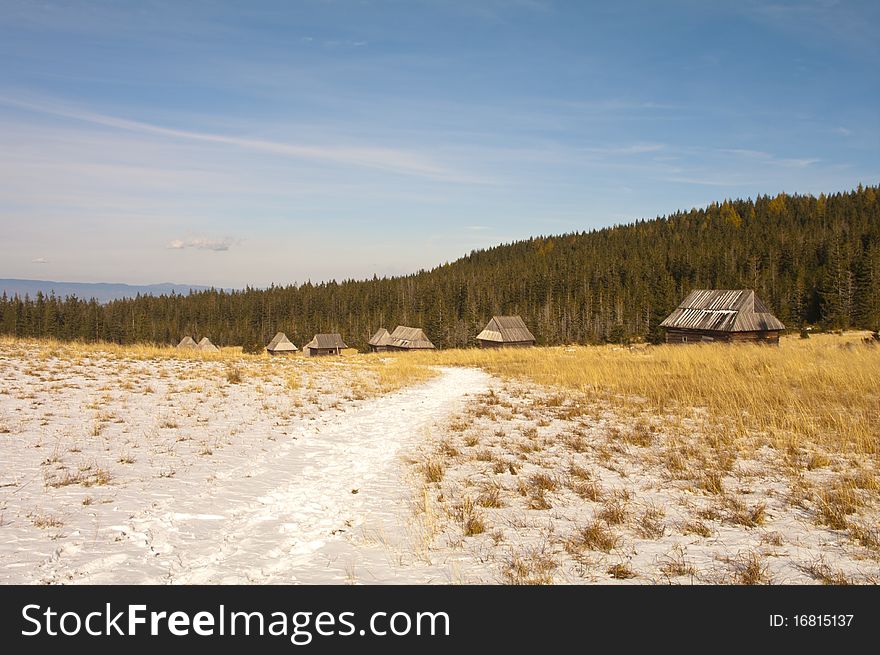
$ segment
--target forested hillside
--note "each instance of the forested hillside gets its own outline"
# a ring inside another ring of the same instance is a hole
[[[785,195],[725,202],[664,217],[589,232],[537,238],[477,251],[455,262],[407,276],[233,291],[205,291],[186,296],[145,296],[102,304],[73,297],[0,298],[0,330],[3,334],[121,342],[176,343],[183,335],[208,336],[218,345],[263,345],[280,329],[299,346],[317,332],[340,332],[351,346],[363,347],[375,329],[403,324],[423,327],[438,347],[467,346],[493,314],[521,314],[541,344],[617,341],[635,337],[656,338],[658,324],[692,288],[753,288],[791,330],[808,323],[837,328],[880,326],[880,188],[860,188],[853,192],[824,196]]]

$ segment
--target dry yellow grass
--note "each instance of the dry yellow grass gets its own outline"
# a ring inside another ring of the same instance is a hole
[[[65,342],[52,339],[19,339],[0,336],[0,353],[31,358],[44,362],[55,359],[65,362],[81,362],[86,359],[105,358],[122,362],[136,360],[170,360],[216,362],[227,367],[219,375],[231,383],[240,382],[244,373],[264,376],[291,368],[291,374],[287,375],[288,388],[293,392],[299,392],[303,382],[298,373],[304,372],[317,379],[326,371],[340,372],[342,366],[350,380],[350,389],[355,399],[362,399],[394,391],[416,383],[427,381],[438,374],[433,368],[414,361],[404,353],[386,357],[379,357],[359,354],[353,349],[345,349],[341,356],[309,358],[300,354],[283,358],[270,357],[266,352],[255,354],[244,354],[240,347],[223,347],[217,352],[202,352],[197,350],[181,349],[166,345],[146,344],[121,345],[107,342],[88,343],[82,342]],[[187,373],[180,373],[178,377],[186,377]],[[200,372],[191,375],[204,375]]]
[[[818,334],[805,341],[793,336],[783,337],[780,347],[719,344],[622,348],[613,346],[483,350],[454,350],[412,354],[413,362],[426,364],[477,366],[499,376],[531,380],[543,385],[555,386],[588,402],[598,400],[639,413],[646,412],[655,416],[694,417],[694,408],[701,408],[712,425],[719,426],[732,437],[750,437],[753,444],[767,443],[775,447],[800,449],[812,446],[833,452],[878,455],[880,444],[880,348],[860,343],[865,333],[850,333],[844,335]]]
[[[719,427],[731,437],[751,437],[754,444],[768,443],[779,449],[818,449],[833,453],[880,454],[880,348],[861,344],[864,333],[853,332],[844,335],[818,334],[805,341],[793,336],[783,337],[780,347],[721,344],[622,348],[613,346],[586,346],[491,350],[473,349],[375,355],[345,354],[341,357],[305,359],[314,368],[343,364],[357,373],[352,389],[364,397],[389,392],[436,376],[436,365],[478,366],[496,375],[530,380],[543,385],[554,386],[582,401],[606,401],[616,408],[672,418],[693,417],[695,407],[703,410],[711,425]],[[23,350],[42,359],[78,359],[97,355],[125,359],[188,359],[284,366],[265,354],[249,355],[232,346],[215,353],[178,350],[170,346],[68,343],[51,340],[25,341],[0,337],[0,346],[5,351]]]

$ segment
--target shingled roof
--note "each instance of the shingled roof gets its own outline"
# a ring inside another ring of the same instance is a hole
[[[528,329],[520,316],[493,316],[482,332],[476,338],[482,341],[487,341],[507,343],[535,342],[535,337]]]
[[[288,338],[283,332],[278,332],[269,343],[266,347],[266,350],[270,352],[293,352],[299,350]]]
[[[399,326],[388,336],[388,346],[397,348],[410,349],[435,349],[434,345],[427,337],[422,329],[404,326]]]
[[[341,335],[337,333],[331,333],[327,334],[316,334],[315,337],[303,348],[316,349],[344,349],[348,347],[343,341]]]
[[[208,337],[203,337],[199,342],[197,347],[200,351],[207,352],[219,352],[219,348],[212,343]]]
[[[785,326],[774,316],[752,290],[694,290],[684,300],[659,326],[666,328],[727,332],[749,332],[783,330]]]
[[[390,335],[386,328],[380,328],[371,338],[368,343],[371,346],[379,347],[384,346],[388,346],[388,343]]]

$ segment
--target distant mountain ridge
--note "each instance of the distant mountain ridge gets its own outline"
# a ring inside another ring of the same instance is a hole
[[[149,285],[132,285],[120,283],[97,283],[67,282],[21,279],[0,279],[0,295],[4,292],[10,297],[16,295],[23,298],[26,294],[33,299],[38,291],[48,296],[52,291],[57,297],[75,296],[82,299],[89,300],[93,298],[102,303],[125,298],[135,298],[138,294],[158,296],[172,294],[187,295],[191,292],[208,291],[213,287],[195,285],[177,284],[169,282]]]

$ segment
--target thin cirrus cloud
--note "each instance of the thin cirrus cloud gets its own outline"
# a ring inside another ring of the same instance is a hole
[[[238,242],[231,238],[213,239],[202,237],[193,237],[189,238],[172,240],[166,248],[173,250],[195,249],[202,250],[208,250],[218,252],[227,251]]]
[[[241,149],[302,159],[369,168],[389,172],[450,182],[469,183],[480,183],[479,179],[464,175],[441,165],[420,154],[400,149],[390,148],[311,145],[302,145],[281,141],[273,141],[178,129],[74,108],[53,102],[23,100],[8,96],[0,96],[0,104],[37,113],[73,119],[105,127],[178,139],[231,146]]]
[[[44,257],[38,257],[31,260],[33,264],[47,264],[48,260]]]
[[[719,149],[719,152],[738,156],[750,159],[763,161],[769,164],[799,168],[810,166],[817,163],[822,160],[815,158],[780,158],[766,152],[761,151],[737,148],[731,149]]]

